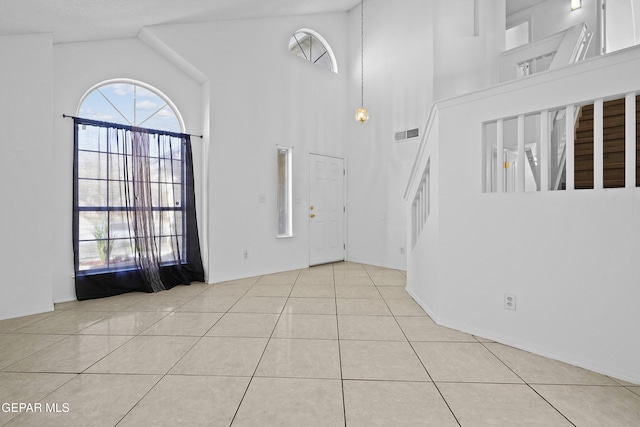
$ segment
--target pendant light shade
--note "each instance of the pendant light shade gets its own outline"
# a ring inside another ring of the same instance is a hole
[[[363,123],[369,119],[368,110],[368,109],[364,107],[361,107],[356,109],[356,120],[362,123]]]
[[[362,123],[366,122],[369,118],[368,109],[364,107],[364,0],[361,0],[361,106],[356,109],[356,115],[355,113],[356,120]]]

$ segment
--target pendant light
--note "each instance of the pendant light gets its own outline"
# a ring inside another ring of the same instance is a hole
[[[361,104],[360,108],[356,108],[356,120],[363,123],[369,119],[368,109],[364,107],[364,43],[364,0],[361,0]]]

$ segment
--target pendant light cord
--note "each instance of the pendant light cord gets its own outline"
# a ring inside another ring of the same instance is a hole
[[[364,49],[364,0],[361,0],[361,106],[364,106]]]

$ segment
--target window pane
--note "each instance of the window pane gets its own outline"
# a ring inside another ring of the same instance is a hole
[[[154,231],[155,236],[164,236],[169,235],[182,234],[182,211],[153,211]]]
[[[78,131],[78,148],[81,150],[100,151],[100,141],[99,128],[93,126],[89,126],[85,125],[80,127]]]
[[[292,186],[291,167],[291,149],[279,147],[277,150],[277,168],[278,172],[277,185],[278,230],[278,236],[291,236],[292,232],[292,203],[291,190]]]
[[[92,180],[78,179],[78,205],[82,207],[90,207],[97,206],[99,207],[106,206],[107,202],[107,188],[106,181],[98,180]]]
[[[174,149],[177,148],[179,149],[180,143],[179,145],[180,139],[166,136],[162,136],[160,143],[160,156],[169,159],[172,157]]]
[[[144,121],[144,127],[151,129],[158,129],[170,131],[175,132],[180,132],[181,130],[180,125],[173,111],[169,106],[165,106],[162,110],[159,111],[151,117]]]
[[[120,180],[125,179],[126,176],[131,177],[132,175],[132,157],[118,154],[111,154],[108,156],[109,166],[109,179],[114,180]]]
[[[175,183],[181,183],[182,181],[183,170],[182,167],[182,162],[180,161],[175,161],[175,159],[172,163],[172,181]]]
[[[315,63],[323,67],[331,70],[332,69],[332,65],[330,55],[326,54],[321,57],[315,61]]]
[[[85,97],[83,101],[78,116],[90,119],[111,122],[121,123],[122,119],[116,110],[115,110],[98,90],[94,90]]]
[[[152,157],[156,157],[156,159],[159,155],[159,143],[156,135],[151,136],[150,134],[149,139],[149,156]]]
[[[176,236],[164,236],[158,239],[158,241],[160,244],[160,256],[161,262],[173,262],[179,260],[178,253],[178,243],[181,238]]]
[[[98,241],[94,240],[90,241],[79,242],[79,252],[78,257],[80,270],[84,270],[100,268],[107,268],[107,263],[106,258],[102,258],[100,254],[102,253],[106,253],[106,249],[108,240]]]
[[[184,190],[181,184],[176,184],[174,185],[173,186],[173,202],[172,207],[179,208],[183,206],[183,190]]]
[[[185,228],[185,224],[184,220],[183,213],[182,211],[177,211],[176,214],[174,222],[172,225],[175,231],[177,236],[182,236],[182,237],[186,236],[187,232]]]
[[[159,184],[155,183],[151,183],[150,185],[151,197],[152,204],[155,208],[156,207],[160,206],[159,191]]]
[[[127,212],[109,212],[109,238],[114,239],[131,238],[130,234],[128,214]],[[133,221],[133,216],[131,216],[130,220]]]
[[[161,202],[160,207],[172,207],[176,204],[173,195],[173,185],[169,184],[164,184],[160,184],[160,194]]]
[[[171,151],[172,149],[172,156],[171,156],[173,160],[182,160],[182,154],[183,148],[182,139],[176,138],[172,138]]]
[[[78,156],[78,177],[82,178],[103,179],[107,179],[107,154],[102,153],[83,151],[79,151]]]
[[[114,207],[126,207],[127,195],[127,183],[129,188],[131,198],[132,194],[132,188],[131,184],[124,181],[108,181],[109,193],[109,206]]]
[[[310,60],[315,63],[317,62],[319,58],[327,55],[327,51],[326,50],[320,41],[313,37],[311,39],[311,45]]]
[[[160,163],[158,158],[153,158],[149,159],[149,170],[150,176],[149,178],[151,182],[156,182],[160,181],[160,176],[159,171]]]
[[[122,154],[131,154],[132,152],[131,143],[130,138],[125,137],[126,131],[121,129],[109,129],[110,134],[109,141],[109,152],[113,153]]]
[[[108,224],[108,219],[107,212],[95,211],[84,211],[79,213],[79,240],[90,240],[107,238]]]
[[[304,33],[296,33],[291,37],[289,45],[289,50],[296,55],[309,60],[309,36]]]
[[[160,181],[170,183],[181,183],[181,161],[172,161],[167,158],[160,160]]]
[[[105,98],[109,100],[109,108],[106,109],[105,113],[109,114],[112,119],[107,121],[125,124],[135,124],[133,120],[134,116],[133,112],[135,104],[131,101],[134,99],[134,85],[130,83],[114,83],[95,89]]]
[[[110,267],[126,267],[135,265],[135,259],[133,255],[133,250],[134,244],[131,239],[117,239],[111,241],[112,245],[110,252],[110,262],[109,260]]]
[[[337,69],[334,64],[331,54],[329,54],[329,47],[320,39],[310,33],[303,31],[294,34],[290,39],[288,48],[290,52],[310,62],[321,66],[331,71],[335,71]]]

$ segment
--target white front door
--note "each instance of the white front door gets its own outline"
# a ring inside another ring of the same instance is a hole
[[[344,193],[344,162],[342,158],[338,158],[313,154],[310,154],[310,198],[309,214],[310,228],[310,265],[315,265],[344,260],[345,247],[344,238],[344,218],[345,214]]]

